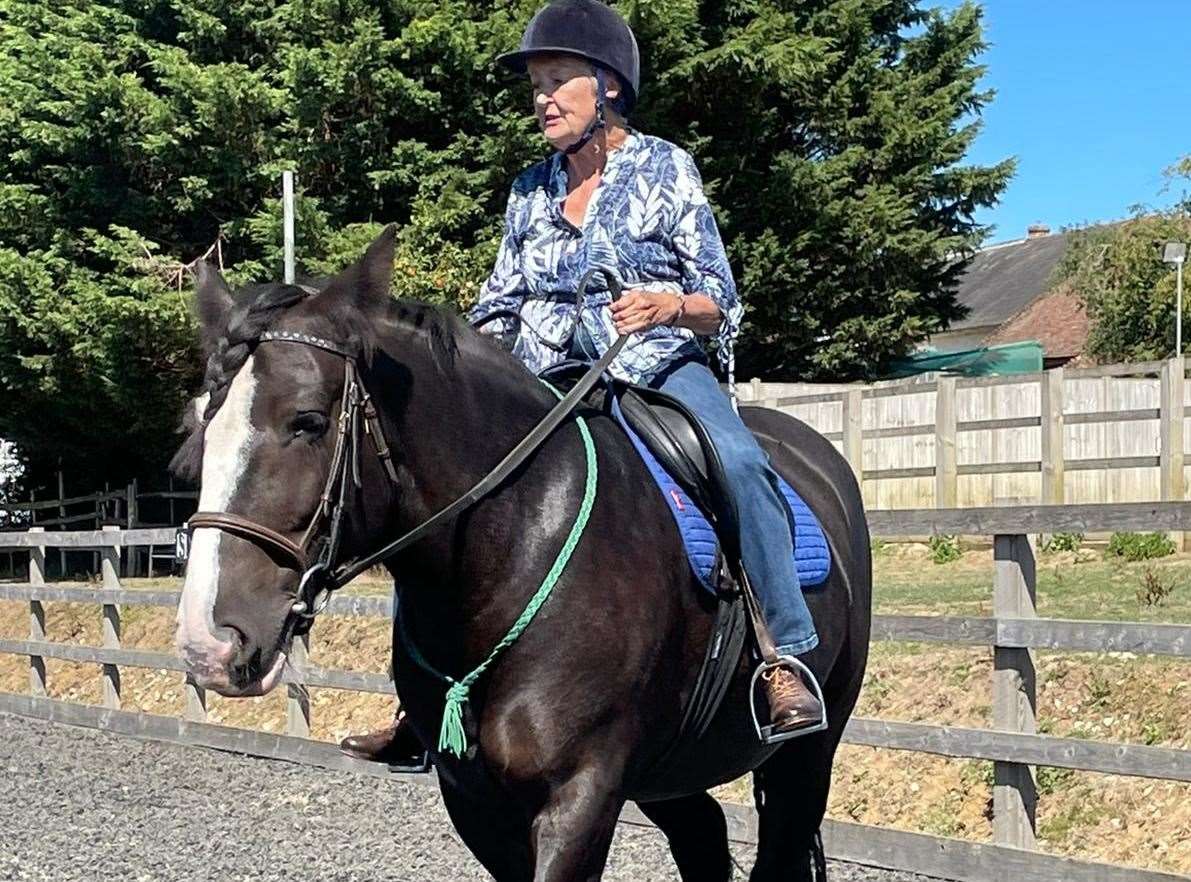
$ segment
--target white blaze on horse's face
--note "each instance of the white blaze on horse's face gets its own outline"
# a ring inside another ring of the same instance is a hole
[[[222,531],[212,528],[196,528],[192,538],[185,582],[178,611],[176,646],[199,685],[216,686],[228,682],[228,667],[238,647],[227,628],[217,628],[213,615],[220,578],[220,547],[224,539]],[[254,448],[260,436],[250,420],[257,384],[254,372],[254,357],[250,356],[230,384],[226,398],[205,430],[202,465],[199,511],[225,512],[244,478]]]

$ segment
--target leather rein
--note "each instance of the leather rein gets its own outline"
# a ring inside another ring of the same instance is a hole
[[[228,512],[196,512],[187,523],[188,533],[199,528],[217,529],[248,541],[302,573],[282,636],[307,634],[316,616],[325,609],[333,593],[373,566],[417,542],[439,526],[451,520],[496,488],[550,436],[598,381],[628,340],[623,334],[539,422],[491,471],[467,492],[405,534],[363,558],[336,565],[342,537],[343,520],[351,487],[361,488],[360,467],[361,433],[368,435],[391,483],[398,487],[399,479],[371,396],[363,386],[357,352],[332,340],[292,331],[264,331],[256,344],[273,342],[303,345],[321,349],[343,358],[345,373],[336,440],[331,467],[316,511],[298,543],[246,517]],[[613,300],[620,298],[623,286],[611,270],[594,267],[582,278],[577,296],[577,314],[582,305],[585,289],[596,272],[603,273]],[[329,529],[320,537],[320,528],[329,521]]]

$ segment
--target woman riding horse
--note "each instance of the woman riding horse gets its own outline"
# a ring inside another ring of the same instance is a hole
[[[513,184],[496,266],[470,316],[477,323],[498,311],[515,310],[522,318],[512,352],[537,373],[567,358],[594,360],[609,348],[617,335],[635,335],[611,364],[610,372],[619,379],[654,387],[678,399],[699,417],[717,449],[736,500],[743,565],[758,596],[781,655],[798,656],[813,649],[819,641],[795,572],[791,532],[776,473],[711,373],[698,336],[716,336],[721,365],[728,366],[743,310],[720,236],[692,156],[670,142],[635,131],[625,121],[637,101],[640,65],[637,43],[629,25],[601,0],[556,0],[533,17],[517,51],[500,56],[504,65],[531,78],[537,120],[546,139],[558,152],[520,174]],[[774,733],[789,733],[818,725],[824,710],[799,674],[783,666],[766,672],[766,690]],[[399,710],[391,727],[343,740],[347,754],[391,763],[422,751]],[[591,288],[583,305],[574,303],[580,278],[594,266],[614,266],[624,278],[625,294],[613,303],[607,289]],[[500,330],[503,319],[486,326]]]

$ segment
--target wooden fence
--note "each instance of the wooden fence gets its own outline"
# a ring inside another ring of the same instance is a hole
[[[36,493],[31,493],[28,502],[0,502],[0,530],[45,529],[99,530],[107,526],[119,526],[130,530],[176,525],[196,509],[198,492],[176,489],[172,477],[168,477],[167,490],[143,492],[135,479],[124,488],[74,496],[66,496],[64,472],[58,471],[57,497],[39,500]],[[126,575],[143,573],[152,578],[155,565],[168,561],[173,555],[171,538],[168,551],[155,545],[129,546],[120,564],[120,572]],[[64,579],[68,573],[98,576],[101,572],[100,556],[95,551],[58,546],[56,573]],[[15,553],[0,545],[0,577],[14,578],[16,574]],[[147,510],[150,518],[143,517]]]
[[[1032,503],[1105,503],[1183,499],[1186,484],[1185,423],[1191,413],[1185,359],[985,378],[934,377],[865,386],[766,383],[756,380],[739,386],[742,400],[783,410],[809,423],[837,445],[862,481],[866,506],[871,510],[942,508]]]
[[[1191,659],[1191,625],[1038,619],[1035,609],[1035,564],[1031,534],[1131,530],[1191,531],[1191,502],[870,512],[873,536],[892,538],[930,534],[994,536],[993,616],[987,617],[885,615],[874,618],[873,639],[994,647],[992,730],[854,717],[844,735],[846,743],[994,762],[993,844],[981,844],[836,821],[824,827],[828,853],[834,858],[957,880],[1000,880],[1017,871],[1038,882],[1174,882],[1174,875],[1069,859],[1035,852],[1036,765],[1191,782],[1191,750],[1037,735],[1034,650],[1118,651]],[[120,549],[172,541],[173,530],[122,530],[114,527],[92,532],[0,533],[0,548],[25,550],[30,558],[29,582],[0,585],[0,600],[28,602],[30,626],[28,640],[0,640],[0,652],[29,657],[30,695],[0,694],[0,710],[124,734],[212,747],[372,774],[388,771],[341,756],[333,745],[310,740],[310,687],[390,694],[394,688],[384,673],[324,669],[309,663],[302,643],[292,653],[293,672],[287,674],[288,718],[285,736],[207,724],[205,692],[186,677],[184,719],[121,710],[120,667],[125,666],[184,672],[183,662],[171,654],[121,648],[120,605],[177,606],[179,591],[124,590],[118,578]],[[97,647],[61,644],[46,640],[44,604],[53,602],[94,603],[101,605],[104,645]],[[48,699],[46,658],[98,664],[104,693],[102,708]],[[44,576],[48,548],[95,548],[103,559],[103,584],[97,588],[47,585]],[[389,598],[340,595],[331,602],[330,615],[390,617]],[[726,806],[733,838],[755,843],[757,821],[750,807]],[[647,823],[631,808],[623,816],[626,823]]]

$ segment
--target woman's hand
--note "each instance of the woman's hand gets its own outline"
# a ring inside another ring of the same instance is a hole
[[[667,292],[654,293],[641,290],[629,290],[610,305],[617,332],[622,335],[673,324],[683,314],[684,298],[679,294]]]

